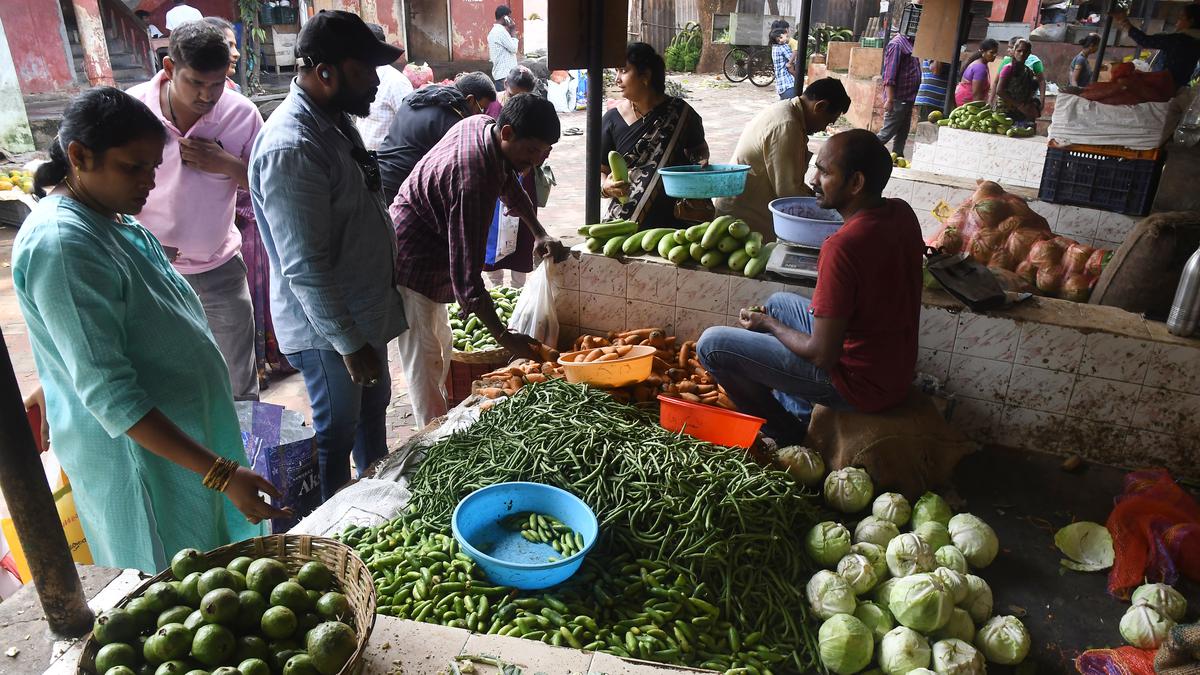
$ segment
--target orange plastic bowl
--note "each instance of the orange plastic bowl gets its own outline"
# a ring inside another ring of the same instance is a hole
[[[719,407],[700,404],[660,395],[660,425],[667,430],[684,433],[704,441],[723,446],[749,448],[753,443],[759,430],[764,423],[764,419],[724,409]]]

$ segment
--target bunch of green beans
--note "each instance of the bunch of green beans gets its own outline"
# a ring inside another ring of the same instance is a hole
[[[378,613],[476,631],[541,641],[545,643],[679,665],[691,665],[728,672],[773,673],[790,658],[795,668],[804,668],[793,651],[768,645],[759,631],[743,635],[730,621],[723,619],[707,587],[679,566],[621,555],[601,562],[589,557],[574,576],[551,593],[521,595],[517,590],[492,584],[452,538],[434,531],[411,511],[379,528],[349,528],[340,538],[357,549],[375,575]]]
[[[755,465],[740,449],[716,446],[660,428],[653,413],[617,402],[601,390],[554,380],[522,389],[517,395],[487,412],[473,426],[431,445],[411,482],[412,508],[437,532],[449,532],[452,510],[463,497],[477,489],[500,482],[531,481],[554,485],[575,494],[592,508],[601,524],[601,534],[591,555],[604,562],[626,553],[630,558],[665,561],[684,569],[711,590],[723,617],[743,633],[762,633],[766,642],[793,648],[798,664],[815,664],[815,634],[807,619],[804,585],[814,569],[803,550],[802,535],[820,519],[810,495],[786,473]]]
[[[566,559],[583,550],[584,544],[583,536],[552,516],[530,512],[522,512],[508,517],[501,521],[502,526],[511,531],[518,532],[526,540],[533,543],[549,544]],[[548,561],[555,562],[560,558],[552,556]]]

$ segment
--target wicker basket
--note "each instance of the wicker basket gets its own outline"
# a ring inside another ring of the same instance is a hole
[[[470,364],[496,365],[497,366],[505,365],[512,360],[512,356],[509,351],[501,347],[499,348],[481,351],[467,352],[456,350],[452,350],[451,361]]]
[[[370,571],[352,548],[331,539],[306,535],[286,535],[280,534],[252,539],[220,547],[203,554],[203,558],[213,566],[225,566],[236,557],[247,556],[256,559],[266,557],[274,558],[284,563],[290,573],[295,574],[306,562],[317,561],[329,568],[350,604],[353,613],[358,647],[338,675],[351,675],[360,671],[365,651],[374,625],[376,612],[376,594]],[[94,675],[94,661],[100,646],[89,634],[77,668],[77,675]],[[132,598],[140,596],[155,582],[176,580],[169,568],[144,582],[115,606],[124,608]]]

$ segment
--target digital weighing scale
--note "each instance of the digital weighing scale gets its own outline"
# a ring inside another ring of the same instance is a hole
[[[817,268],[819,249],[799,245],[779,239],[769,258],[765,270],[787,277],[813,280],[817,279]]]

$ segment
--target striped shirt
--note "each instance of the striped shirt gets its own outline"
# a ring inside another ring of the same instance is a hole
[[[793,53],[789,45],[785,44],[776,44],[772,46],[772,56],[776,78],[775,82],[776,88],[778,94],[783,94],[786,90],[795,86],[795,78],[788,70],[787,65],[791,58]]]
[[[885,51],[882,73],[884,86],[893,86],[895,102],[911,102],[915,100],[921,80],[920,66],[918,60],[912,53],[914,45],[912,39],[905,35],[898,35],[890,41]]]
[[[923,105],[932,106],[940,108],[944,105],[946,92],[948,84],[945,74],[947,68],[943,63],[942,76],[935,75],[932,69],[934,61],[924,59],[921,63],[921,81],[915,103],[919,106]]]
[[[517,172],[501,152],[495,130],[495,121],[485,115],[476,115],[459,122],[416,164],[390,208],[397,239],[395,282],[440,303],[458,302],[466,314],[493,303],[482,279],[490,227],[499,198],[512,213],[528,223],[537,221],[533,205],[519,181]]]

